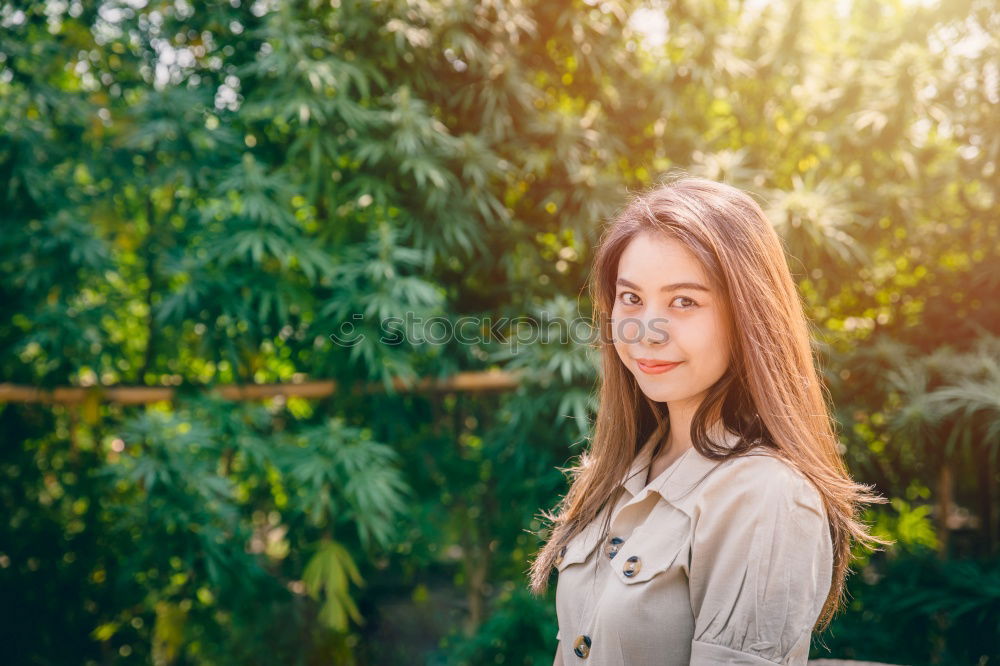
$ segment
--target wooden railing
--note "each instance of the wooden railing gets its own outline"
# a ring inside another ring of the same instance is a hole
[[[71,405],[81,404],[90,399],[119,404],[144,404],[173,400],[178,389],[168,386],[68,386],[46,389],[29,386],[1,383],[0,388],[0,402],[38,403]],[[397,378],[392,384],[395,391],[402,392],[479,392],[512,390],[520,384],[519,373],[499,370],[461,372],[445,378],[422,378],[412,383]],[[229,400],[259,400],[277,397],[324,398],[344,389],[332,380],[303,380],[280,383],[205,386],[204,391],[212,391]],[[378,381],[347,387],[352,392],[374,393],[384,391],[386,386]]]

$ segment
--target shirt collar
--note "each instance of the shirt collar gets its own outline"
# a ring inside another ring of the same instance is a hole
[[[652,452],[666,428],[665,422],[648,438],[636,456],[628,473],[621,483],[634,498],[645,490],[649,492],[656,492],[666,499],[676,495],[675,491],[684,492],[697,483],[713,468],[721,461],[707,459],[691,446],[656,479],[647,487],[645,485],[648,467],[651,461]],[[739,435],[726,431],[721,421],[717,421],[715,426],[707,431],[710,440],[727,448],[733,448],[740,440]]]

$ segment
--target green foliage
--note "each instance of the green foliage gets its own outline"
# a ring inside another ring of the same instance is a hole
[[[355,564],[347,550],[341,545],[327,538],[321,544],[319,549],[309,562],[303,574],[303,582],[308,593],[315,601],[325,597],[319,617],[328,626],[340,632],[348,630],[348,617],[357,624],[364,622],[349,593],[348,584],[348,577],[359,586],[363,582]]]
[[[343,523],[357,528],[361,544],[366,550],[375,547],[384,548],[391,545],[392,519],[406,512],[404,499],[408,489],[397,469],[399,455],[388,445],[371,440],[370,433],[344,426],[342,419],[334,419],[325,424],[304,429],[293,444],[281,448],[279,466],[284,470],[282,477],[290,487],[295,489],[295,501],[314,526],[321,527]]]
[[[891,538],[896,541],[896,551],[907,552],[916,549],[933,549],[939,546],[930,518],[931,507],[924,505],[914,507],[900,497],[893,497],[890,503],[895,512],[891,514],[884,513],[876,516],[872,528],[873,533]]]
[[[998,619],[1000,615],[1000,571],[996,562],[952,561],[943,562],[927,549],[887,562],[879,573],[871,572],[852,582],[849,610],[832,629],[816,639],[816,644],[824,647],[818,653],[829,651],[846,659],[913,664],[936,663],[979,663],[1000,652]],[[905,634],[910,640],[899,640]]]

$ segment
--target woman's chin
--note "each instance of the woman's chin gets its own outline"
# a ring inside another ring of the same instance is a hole
[[[640,381],[639,385],[640,389],[647,398],[655,402],[666,403],[677,399],[677,395],[675,391],[664,390],[663,387],[655,387],[645,386]]]

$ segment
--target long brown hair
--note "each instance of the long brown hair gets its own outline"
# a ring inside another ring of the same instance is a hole
[[[648,399],[616,353],[611,334],[611,316],[620,255],[632,239],[646,231],[681,242],[697,257],[727,309],[733,346],[730,367],[709,391],[693,418],[690,432],[694,449],[708,459],[724,461],[763,446],[806,476],[818,490],[827,509],[834,554],[831,588],[814,630],[824,631],[845,601],[844,585],[851,558],[852,539],[874,550],[895,542],[874,536],[858,517],[863,503],[887,503],[888,499],[870,492],[874,486],[854,483],[840,454],[835,425],[813,353],[808,322],[787,265],[782,243],[756,200],[733,186],[682,174],[635,196],[608,225],[599,241],[589,287],[602,361],[598,409],[589,448],[582,453],[576,467],[563,469],[570,477],[569,491],[552,512],[543,511],[540,517],[551,522],[550,535],[529,566],[530,590],[538,596],[546,591],[558,551],[606,508],[641,447],[660,425],[669,431],[667,405]],[[720,417],[725,430],[741,435],[737,446],[719,448],[706,436],[715,420]]]

